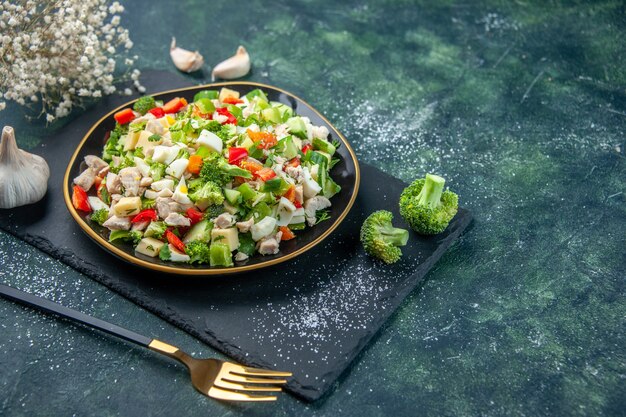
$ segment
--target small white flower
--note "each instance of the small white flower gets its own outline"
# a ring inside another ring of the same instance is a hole
[[[6,107],[6,102],[0,102],[0,111],[4,110]]]
[[[130,96],[131,94],[132,96],[132,90],[130,88],[126,88],[125,90],[124,88],[124,95]]]
[[[47,122],[51,122],[55,120],[55,116],[51,114],[47,113],[46,116],[46,120]]]

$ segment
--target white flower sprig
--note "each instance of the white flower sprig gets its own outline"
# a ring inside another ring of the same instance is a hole
[[[127,29],[120,26],[120,14],[125,8],[116,1],[108,5],[108,0],[86,0],[38,1],[26,0],[0,1],[0,111],[6,107],[6,100],[11,100],[21,105],[41,105],[41,113],[48,122],[68,115],[75,105],[80,105],[86,98],[98,98],[115,92],[116,71],[116,59],[122,59],[127,72],[122,78],[129,75],[135,86],[140,92],[146,91],[139,81],[140,71],[131,68],[138,56],[131,56],[129,51],[133,45]],[[132,95],[131,89],[125,89],[123,94]]]

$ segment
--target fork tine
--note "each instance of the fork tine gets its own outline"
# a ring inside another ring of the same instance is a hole
[[[253,391],[280,392],[283,390],[279,387],[275,386],[263,386],[249,385],[241,383],[230,381],[227,379],[221,379],[214,382],[215,385],[221,388],[237,390],[248,391]]]
[[[263,378],[246,377],[246,376],[236,374],[231,372],[226,376],[222,378],[227,379],[233,382],[250,383],[273,384],[284,384],[287,382],[285,379]]]
[[[243,366],[238,365],[230,363],[228,370],[232,373],[239,374],[245,376],[254,376],[277,377],[288,377],[292,376],[292,372],[286,372],[269,370],[251,367]]]
[[[209,389],[208,394],[210,397],[223,400],[234,401],[247,401],[251,402],[258,401],[275,401],[278,397],[271,395],[254,395],[238,392],[231,391],[227,389],[224,389],[214,386]]]

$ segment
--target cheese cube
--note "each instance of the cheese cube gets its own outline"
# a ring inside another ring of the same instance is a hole
[[[236,227],[232,227],[234,228],[220,229],[214,228],[211,233],[212,242],[224,243],[228,244],[231,251],[236,250],[239,246],[238,232]]]
[[[187,262],[191,259],[188,255],[177,250],[173,245],[169,244],[168,244],[170,251],[171,254],[170,261],[175,262]]]
[[[119,217],[123,217],[132,216],[138,214],[141,210],[142,205],[141,198],[137,196],[138,197],[124,197],[120,199],[118,203],[114,207],[114,214]]]
[[[159,253],[161,249],[164,245],[164,243],[156,239],[149,237],[142,239],[135,248],[136,252],[152,257],[156,257]]]
[[[130,131],[126,136],[125,142],[124,145],[124,151],[134,150],[138,141],[140,133],[138,132],[134,132]]]
[[[145,155],[148,150],[162,143],[162,138],[156,141],[151,141],[148,139],[154,135],[151,131],[144,130],[140,132],[139,137],[136,144],[136,147],[141,147]]]

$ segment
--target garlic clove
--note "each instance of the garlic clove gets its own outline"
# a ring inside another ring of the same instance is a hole
[[[42,157],[20,150],[16,144],[14,129],[9,126],[4,126],[0,146],[0,208],[7,209],[34,203],[40,200],[46,194],[48,179],[50,174],[48,165]]]
[[[212,82],[217,77],[224,79],[232,79],[245,76],[250,70],[251,64],[249,54],[243,46],[239,46],[235,55],[227,59],[216,65],[212,72]]]
[[[200,69],[204,63],[204,60],[201,54],[197,51],[193,52],[176,46],[176,39],[172,38],[170,50],[170,55],[172,60],[174,64],[179,70],[184,72],[189,73],[196,71]]]

